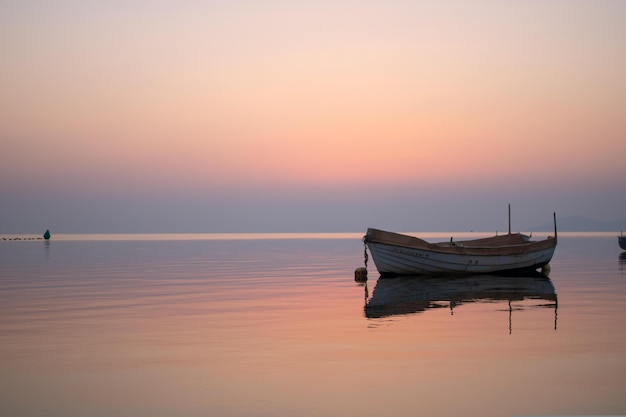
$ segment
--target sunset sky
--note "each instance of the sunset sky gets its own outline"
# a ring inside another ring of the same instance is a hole
[[[552,214],[612,220],[626,216],[626,1],[322,1],[8,1],[0,2],[0,233],[37,233],[48,228],[57,233],[130,232],[357,232],[373,226],[401,231],[438,230],[505,230],[507,205],[511,202],[515,224],[522,228],[552,221]]]

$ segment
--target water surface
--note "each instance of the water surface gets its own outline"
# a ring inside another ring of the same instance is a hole
[[[354,269],[364,263],[361,234],[240,235],[55,235],[51,241],[0,241],[0,415],[15,416],[361,416],[485,416],[603,414],[626,414],[626,348],[625,321],[626,267],[614,234],[561,234],[549,276],[505,279],[466,277],[444,281],[378,278],[370,259],[367,284],[354,282]],[[430,239],[448,238],[449,234],[429,234]]]

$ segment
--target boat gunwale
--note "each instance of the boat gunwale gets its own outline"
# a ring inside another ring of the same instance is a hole
[[[512,236],[516,236],[512,239],[525,239],[525,235],[519,234],[498,235],[486,238],[446,242],[431,243],[417,237],[373,228],[368,228],[367,233],[364,238],[365,244],[372,243],[382,244],[402,248],[420,250],[438,253],[479,256],[493,256],[525,254],[557,246],[557,237],[550,236],[543,240],[535,241],[527,240],[519,243],[498,245],[485,245],[478,246],[470,244],[468,246],[467,242],[480,241],[499,240],[504,242]]]

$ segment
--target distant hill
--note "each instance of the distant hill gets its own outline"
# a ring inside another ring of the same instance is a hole
[[[626,230],[626,218],[610,221],[602,221],[581,216],[567,216],[561,218],[557,217],[557,231],[565,231],[578,232],[595,231],[601,232],[605,231],[611,231],[618,232]],[[551,231],[555,229],[553,223],[545,223],[528,230],[537,231]]]

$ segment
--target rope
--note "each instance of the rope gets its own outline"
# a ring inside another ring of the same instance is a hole
[[[368,238],[367,240],[367,235],[363,237],[364,249],[364,260],[365,268],[367,268],[368,259],[367,246]]]

